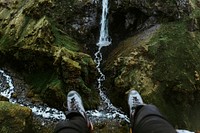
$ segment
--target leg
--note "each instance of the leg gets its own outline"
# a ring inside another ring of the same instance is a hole
[[[159,111],[157,107],[153,105],[145,105],[140,95],[137,91],[133,90],[129,93],[128,102],[130,109],[131,124],[131,128],[134,133],[176,133],[176,131],[172,126],[163,116]]]
[[[84,117],[80,114],[76,112],[72,113],[70,113],[66,116],[68,119],[68,120],[60,122],[56,125],[54,133],[88,133],[90,132],[86,121]]]
[[[156,133],[176,133],[176,131],[173,127],[164,117],[159,111],[157,107],[153,105],[142,105],[137,107],[135,113],[132,119],[132,129],[134,129],[134,132],[137,133],[147,133],[151,132]]]
[[[70,91],[67,96],[67,107],[68,111],[66,115],[66,117],[67,121],[61,122],[57,124],[54,132],[57,133],[88,133],[93,130],[93,126],[89,119],[88,118],[85,112],[85,110],[82,101],[81,96],[75,91]]]

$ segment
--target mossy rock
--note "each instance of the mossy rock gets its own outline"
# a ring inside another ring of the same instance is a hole
[[[195,108],[200,104],[196,101],[199,101],[199,91],[200,83],[198,77],[200,70],[200,61],[197,59],[200,55],[199,35],[200,35],[199,31],[193,32],[189,32],[187,29],[187,22],[176,22],[167,24],[162,26],[162,27],[155,37],[151,39],[149,50],[150,55],[154,56],[156,64],[153,70],[153,76],[154,82],[159,82],[159,89],[164,90],[163,95],[166,101],[166,103],[172,106],[171,111],[174,111],[174,116],[168,112],[169,115],[174,118],[176,124],[184,127],[187,126],[191,128],[195,129],[199,128],[198,123],[189,123],[196,120],[190,118],[190,113],[194,112],[193,113],[196,117],[196,119],[200,119],[200,117],[196,110],[191,111],[190,108]],[[181,110],[179,117],[175,117],[177,113]]]
[[[115,1],[112,1],[111,7],[118,8],[124,7],[122,8],[125,9],[132,8],[136,8],[138,9],[144,13],[149,16],[154,16],[163,17],[163,16],[176,19],[179,19],[185,16],[189,16],[188,15],[191,11],[191,5],[192,7],[190,0],[186,0],[182,1],[178,0],[166,0],[148,1],[137,1],[131,0],[133,1],[127,0],[117,0],[119,1],[113,0]],[[115,8],[114,10],[116,10]]]
[[[31,127],[32,117],[32,112],[29,108],[20,106],[21,105],[14,104],[7,102],[0,101],[0,124],[1,122],[0,128],[0,132],[5,133],[21,133],[30,132],[32,131]]]

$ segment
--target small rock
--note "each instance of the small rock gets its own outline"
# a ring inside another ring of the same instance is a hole
[[[0,96],[0,101],[9,101],[9,99],[1,95]]]

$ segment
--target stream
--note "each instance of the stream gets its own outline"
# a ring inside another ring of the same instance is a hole
[[[25,106],[30,108],[34,114],[43,118],[57,121],[61,120],[65,120],[65,115],[63,111],[60,111],[54,108],[52,108],[45,104],[39,104],[31,103],[31,99],[30,99],[25,96],[26,90],[26,88],[21,88],[21,90],[17,89],[14,88],[12,77],[7,74],[4,70],[0,69],[0,94],[5,97],[9,99],[9,102],[14,103],[20,104],[21,106]],[[104,94],[105,93],[102,93],[102,97],[103,95],[105,100],[106,100],[104,105],[101,107],[99,107],[99,110],[89,110],[86,112],[88,116],[93,120],[91,121],[96,121],[98,118],[98,121],[108,119],[117,119],[124,120],[128,122],[129,122],[129,120],[127,116],[123,114],[124,113],[117,108],[113,106]],[[16,91],[20,91],[20,95],[16,98],[12,98],[12,96]]]
[[[0,95],[1,95],[8,98],[9,100],[9,102],[14,103],[20,104],[21,106],[25,106],[30,108],[32,110],[33,114],[41,118],[42,119],[44,119],[44,124],[45,122],[45,120],[54,121],[66,120],[65,119],[65,115],[63,111],[60,111],[54,108],[49,107],[45,104],[35,104],[31,103],[29,98],[25,97],[25,94],[26,88],[21,88],[20,90],[16,90],[14,84],[13,86],[13,82],[12,77],[7,74],[4,70],[0,69]],[[119,109],[115,107],[111,104],[109,99],[107,99],[106,95],[103,93],[102,92],[103,99],[106,100],[104,106],[99,107],[99,109],[97,110],[89,110],[86,112],[89,117],[93,123],[100,123],[103,121],[108,121],[110,122],[114,120],[119,121],[123,121],[128,124],[129,122],[129,118]],[[15,99],[16,98],[12,98],[13,93],[15,93],[15,91],[21,91],[21,95]],[[177,133],[195,133],[187,130],[178,130],[177,128]]]

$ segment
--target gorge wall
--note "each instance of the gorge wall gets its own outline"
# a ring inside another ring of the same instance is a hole
[[[200,34],[199,28],[200,8],[198,0],[159,0],[155,1],[137,0],[112,0],[109,4],[109,32],[112,39],[112,45],[107,48],[102,49],[104,61],[102,68],[107,77],[104,84],[109,97],[113,103],[127,111],[127,92],[131,89],[137,89],[141,94],[145,102],[156,104],[161,110],[177,128],[187,128],[193,130],[199,130],[200,114],[198,113],[200,101],[200,84],[199,80],[200,66],[200,60],[198,59],[200,52],[199,36]],[[82,95],[86,109],[95,108],[99,105],[99,98],[96,86],[97,73],[93,59],[94,53],[97,50],[96,43],[99,37],[99,24],[101,13],[101,1],[77,0],[0,0],[0,66],[13,69],[22,76],[26,83],[30,85],[28,96],[48,104],[48,105],[59,109],[64,110],[62,105],[66,98],[66,93],[70,90],[75,89]]]

